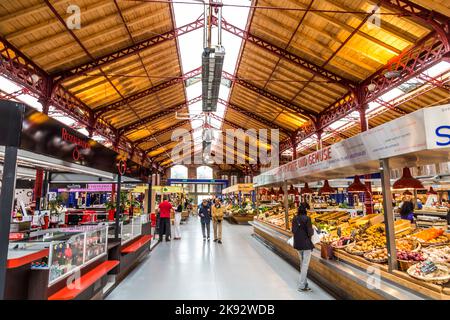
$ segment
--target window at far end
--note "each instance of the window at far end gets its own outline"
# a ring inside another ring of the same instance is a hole
[[[213,179],[213,169],[207,166],[202,166],[197,168],[197,179]]]
[[[188,168],[185,166],[181,165],[177,165],[171,168],[171,179],[188,179]]]

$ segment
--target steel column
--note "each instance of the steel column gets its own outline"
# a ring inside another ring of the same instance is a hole
[[[285,212],[285,223],[286,229],[288,229],[289,223],[289,211],[288,194],[288,183],[285,181],[283,184],[284,197],[283,200]]]
[[[382,194],[383,194],[383,203],[384,219],[387,242],[388,256],[388,268],[390,272],[398,269],[397,260],[397,256],[395,240],[394,215],[392,204],[392,197],[390,179],[390,170],[389,159],[382,159],[380,162]]]
[[[116,193],[117,191],[116,200],[116,207],[115,226],[115,240],[119,240],[119,235],[121,235],[122,230],[120,230],[120,224],[121,204],[121,175],[120,172],[117,176],[117,188]]]
[[[3,174],[2,179],[2,185],[0,195],[0,300],[4,300],[5,296],[7,267],[10,226],[15,196],[16,173],[17,167],[17,158],[18,148],[15,146],[6,146],[5,149]]]

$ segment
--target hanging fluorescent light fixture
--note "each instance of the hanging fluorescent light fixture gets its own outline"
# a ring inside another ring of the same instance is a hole
[[[202,112],[216,112],[222,76],[223,66],[225,54],[225,50],[222,44],[222,1],[217,0],[207,5],[206,3],[204,9],[204,50],[202,56]],[[218,45],[212,45],[211,41],[212,37],[212,28],[213,8],[218,16]]]

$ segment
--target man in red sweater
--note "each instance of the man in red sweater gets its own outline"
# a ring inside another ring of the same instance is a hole
[[[167,197],[164,197],[162,202],[159,205],[159,213],[160,217],[159,230],[159,242],[161,242],[164,234],[165,234],[165,239],[166,241],[170,241],[171,236],[170,223],[171,212],[173,208]]]

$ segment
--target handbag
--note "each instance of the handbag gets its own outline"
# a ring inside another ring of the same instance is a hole
[[[315,226],[313,226],[314,233],[313,234],[311,238],[311,241],[314,245],[319,243],[320,241],[320,237]]]
[[[288,244],[293,247],[294,245],[294,237],[290,237],[287,241]]]

